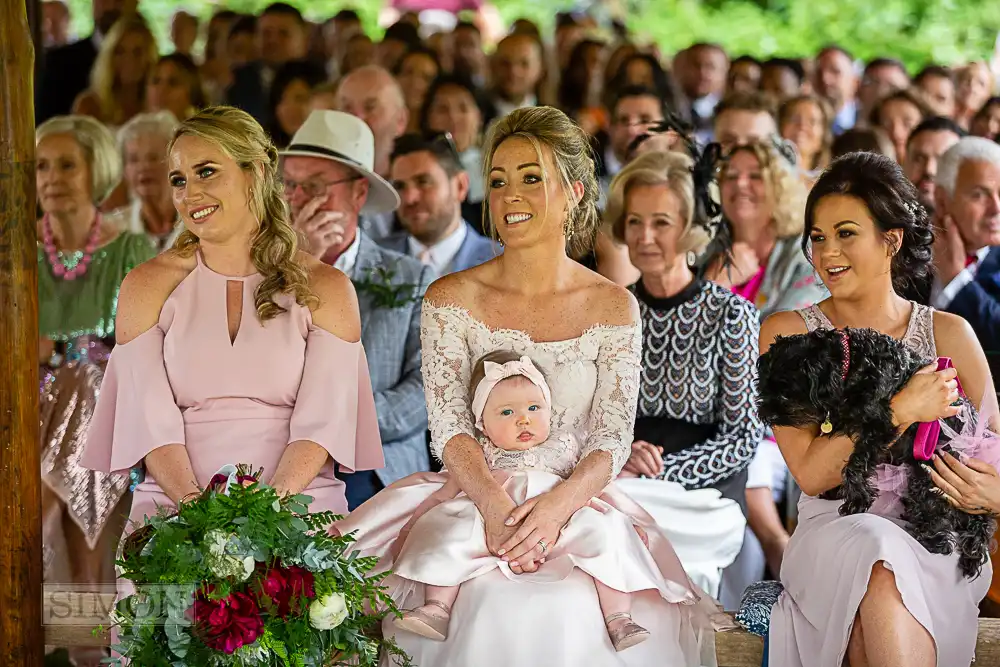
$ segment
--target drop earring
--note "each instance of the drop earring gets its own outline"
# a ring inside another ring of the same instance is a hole
[[[693,267],[697,261],[697,254],[693,251],[687,251],[686,257],[687,263],[689,267]]]

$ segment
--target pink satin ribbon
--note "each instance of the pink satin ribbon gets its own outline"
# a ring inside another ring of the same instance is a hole
[[[921,423],[918,427],[913,446],[913,456],[918,461],[928,461],[932,460],[940,438],[941,427],[939,419],[934,421]],[[949,368],[953,368],[953,364],[950,358],[940,356],[937,361],[937,370],[940,371]],[[965,396],[960,382],[957,378],[959,394]]]

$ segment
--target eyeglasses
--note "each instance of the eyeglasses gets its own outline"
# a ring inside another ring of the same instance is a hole
[[[282,179],[285,196],[289,197],[294,193],[297,188],[301,187],[304,193],[310,198],[316,198],[326,193],[327,189],[335,185],[359,180],[363,178],[360,174],[332,181],[324,181],[318,178],[314,178],[300,182],[289,179]]]

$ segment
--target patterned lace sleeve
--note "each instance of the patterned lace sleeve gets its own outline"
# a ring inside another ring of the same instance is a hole
[[[726,321],[720,331],[720,347],[716,370],[719,394],[716,398],[716,434],[703,442],[675,453],[664,455],[665,467],[661,479],[679,483],[688,489],[699,489],[713,486],[739,472],[749,464],[763,436],[763,427],[756,412],[756,368],[759,328],[757,310],[748,302],[738,299],[725,315]]]
[[[589,422],[588,437],[582,449],[580,460],[595,451],[608,451],[612,458],[612,476],[617,477],[630,455],[637,406],[639,380],[641,369],[641,322],[637,321],[633,326],[605,329],[596,360],[597,372],[597,383]]]
[[[434,456],[441,461],[445,444],[459,433],[474,437],[474,425],[472,420],[468,388],[471,372],[470,352],[467,343],[466,332],[468,325],[467,317],[460,309],[435,306],[425,300],[422,305],[421,322],[422,374],[432,440],[431,449]]]

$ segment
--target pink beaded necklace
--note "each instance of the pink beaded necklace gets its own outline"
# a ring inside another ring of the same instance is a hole
[[[85,274],[96,249],[100,231],[102,217],[98,211],[91,226],[87,242],[82,253],[78,251],[72,253],[72,258],[68,261],[59,257],[54,241],[50,218],[47,213],[43,218],[43,245],[48,261],[55,276],[64,280],[71,281]]]

